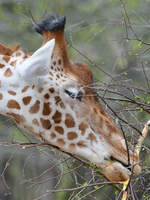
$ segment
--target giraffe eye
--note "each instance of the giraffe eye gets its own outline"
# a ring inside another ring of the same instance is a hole
[[[73,99],[78,99],[80,102],[81,100],[84,95],[82,91],[78,90],[75,88],[69,88],[71,89],[66,89],[64,90],[67,95],[68,95]]]

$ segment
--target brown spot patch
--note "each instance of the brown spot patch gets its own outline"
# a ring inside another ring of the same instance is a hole
[[[39,123],[37,119],[33,119],[32,122],[34,125],[39,126]]]
[[[54,70],[54,68],[55,67],[51,66],[51,69]]]
[[[1,44],[0,45],[0,54],[7,55],[11,55],[12,53],[11,49]]]
[[[57,105],[61,102],[62,102],[61,98],[59,96],[55,96],[55,104]]]
[[[90,133],[87,138],[88,139],[92,141],[97,139],[96,138],[94,134],[92,133]]]
[[[29,126],[25,125],[24,128],[30,132],[33,133],[34,131],[33,127],[31,126]]]
[[[40,92],[41,94],[44,89],[43,88],[39,88],[38,90],[39,94]]]
[[[60,146],[64,146],[65,145],[65,141],[63,139],[59,138],[57,141],[58,145]]]
[[[57,73],[56,77],[59,79],[60,79],[60,77]]]
[[[18,109],[19,111],[20,107],[19,103],[15,100],[9,100],[7,104],[7,107],[13,109]]]
[[[43,115],[49,115],[51,112],[50,103],[48,102],[49,103],[44,103],[43,106]]]
[[[9,94],[15,96],[16,94],[16,92],[12,91],[8,91]]]
[[[62,127],[58,126],[56,126],[55,129],[59,134],[63,135],[64,133],[64,129]]]
[[[2,68],[6,66],[4,64],[0,64],[0,68]]]
[[[28,105],[29,104],[31,100],[31,96],[27,96],[22,99],[22,100],[24,104],[24,105]]]
[[[60,66],[62,62],[61,63],[61,59],[60,60],[59,58],[58,63]]]
[[[62,114],[58,111],[56,109],[56,111],[52,118],[53,118],[54,122],[56,123],[60,123],[61,121]]]
[[[16,122],[16,123],[20,124],[18,123],[24,123],[26,121],[23,115],[21,115],[13,113],[6,113],[7,115],[13,118]]]
[[[80,122],[79,129],[80,130],[82,135],[84,135],[86,130],[88,127],[88,125],[86,123],[82,122],[81,124]]]
[[[49,99],[50,96],[47,92],[44,96],[45,99]]]
[[[55,62],[54,60],[53,65],[56,65],[56,61]]]
[[[39,100],[35,100],[37,101],[33,104],[35,105],[32,105],[29,111],[29,112],[33,114],[33,113],[37,113],[39,111],[40,107],[40,101]]]
[[[28,86],[26,86],[22,89],[22,93],[26,92],[30,86],[26,85]]]
[[[93,110],[97,115],[98,113],[98,111],[96,107],[94,107]]]
[[[48,73],[52,76],[53,76],[53,73],[51,72]]]
[[[73,139],[77,138],[78,135],[74,132],[68,132],[67,136],[69,140],[73,140]]]
[[[63,109],[65,109],[65,106],[63,102],[60,102],[60,107]]]
[[[8,63],[10,59],[10,56],[5,55],[3,58],[5,61],[6,62]]]
[[[50,135],[50,136],[52,139],[56,138],[56,135],[53,131]]]
[[[11,66],[15,66],[16,64],[16,59],[14,62],[13,60],[10,64]]]
[[[10,86],[14,88],[18,88],[20,86],[17,84],[10,84]]]
[[[52,94],[53,93],[55,92],[54,88],[50,88],[49,90]]]
[[[34,83],[32,86],[32,89],[36,88],[35,87]]]
[[[3,98],[3,94],[1,92],[0,94],[0,100],[4,99]]]
[[[70,114],[66,114],[66,116],[65,123],[68,128],[71,128],[75,126],[75,123],[73,118]]]
[[[41,123],[44,129],[50,129],[52,125],[51,124],[50,120],[46,119],[40,118]]]
[[[13,73],[12,72],[9,68],[4,72],[4,76],[7,77],[11,77]]]
[[[86,147],[86,144],[85,146],[84,141],[79,141],[77,144],[80,148],[85,147]]]

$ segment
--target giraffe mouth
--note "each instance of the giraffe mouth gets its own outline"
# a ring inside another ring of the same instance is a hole
[[[110,158],[111,161],[116,161],[120,163],[121,164],[131,172],[132,172],[132,168],[133,168],[131,164],[129,163],[130,164],[126,164],[121,161],[117,159],[112,156]]]

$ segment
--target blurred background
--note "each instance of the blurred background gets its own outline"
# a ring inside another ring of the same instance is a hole
[[[31,13],[37,23],[41,21],[47,14],[58,15],[64,15],[67,17],[66,30],[66,37],[68,48],[70,58],[74,61],[87,63],[91,68],[94,74],[94,86],[99,96],[101,103],[110,114],[117,124],[122,126],[127,138],[133,143],[137,140],[138,133],[130,125],[141,131],[144,123],[150,118],[150,83],[149,79],[150,73],[150,0],[125,0],[121,2],[120,0],[53,0],[38,0],[34,1],[26,0],[0,0],[0,42],[7,45],[18,43],[24,51],[34,51],[40,47],[42,42],[42,38],[39,34],[35,32],[31,20]],[[17,128],[15,124],[8,118],[1,116],[0,123],[0,200],[75,200],[85,199],[86,200],[107,200],[120,199],[120,186],[105,184],[95,184],[106,182],[100,171],[98,175],[95,172],[95,168],[92,164],[88,167],[67,155],[62,153],[51,147],[33,147],[24,149],[16,145],[2,145],[2,142],[39,142],[33,137]],[[131,195],[128,199],[133,199],[146,200],[150,199],[150,137],[148,137],[143,146],[141,154],[141,160],[142,172],[140,176],[133,178],[131,185]],[[115,113],[121,118],[128,122],[128,125],[119,120]],[[116,111],[114,113],[109,107]],[[94,186],[85,187],[90,184]]]

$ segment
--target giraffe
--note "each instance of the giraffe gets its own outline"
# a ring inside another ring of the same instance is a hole
[[[130,165],[128,162],[128,152],[124,137],[111,118],[100,104],[98,100],[94,95],[94,91],[87,86],[93,83],[93,74],[89,67],[83,63],[75,63],[70,60],[67,51],[66,42],[64,36],[64,32],[66,17],[59,17],[49,16],[35,26],[35,30],[43,36],[43,44],[38,50],[33,53],[26,53],[21,50],[18,45],[7,47],[0,43],[0,113],[9,116],[14,119],[17,125],[42,141],[58,147],[62,151],[81,156],[100,167],[103,171],[106,178],[113,182],[124,184],[130,180],[131,168],[136,176],[140,173],[141,169],[139,165],[139,155],[142,143],[148,132],[150,121],[147,122],[137,145],[134,151],[129,150]],[[125,192],[123,199],[127,198]]]

